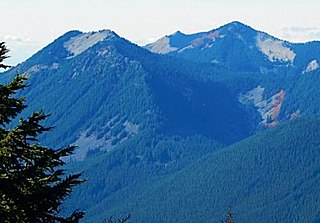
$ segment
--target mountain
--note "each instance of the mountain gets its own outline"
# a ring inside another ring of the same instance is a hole
[[[260,123],[264,126],[272,126],[276,125],[280,122],[294,118],[302,115],[319,114],[316,84],[320,81],[318,77],[319,71],[319,54],[317,49],[320,49],[320,42],[316,41],[305,43],[292,43],[284,41],[252,28],[239,22],[232,22],[221,27],[210,31],[190,35],[186,35],[179,32],[172,35],[166,36],[155,42],[144,47],[153,52],[173,56],[171,57],[182,58],[203,64],[213,64],[221,66],[232,72],[224,77],[225,82],[234,93],[239,95],[239,101],[245,105],[252,106],[259,113],[260,119]],[[243,78],[243,73],[247,73],[247,77]],[[216,79],[216,77],[210,77]]]
[[[295,165],[295,157],[284,153],[282,159],[265,145],[272,145],[272,135],[279,139],[272,148],[286,149],[286,145],[294,145],[307,153],[305,138],[318,145],[313,136],[317,136],[317,128],[314,134],[307,129],[299,128],[300,124],[290,124],[296,119],[294,123],[313,122],[318,123],[318,118],[308,120],[309,116],[320,115],[319,98],[320,71],[317,67],[318,53],[311,50],[319,46],[318,42],[295,44],[283,42],[264,33],[267,46],[272,38],[273,61],[257,47],[257,31],[236,21],[211,32],[188,35],[178,32],[147,48],[159,51],[154,53],[128,41],[109,30],[85,33],[78,31],[71,31],[63,35],[21,64],[0,75],[0,83],[7,82],[17,73],[27,73],[29,86],[22,94],[26,96],[28,106],[23,116],[40,109],[51,114],[46,124],[56,128],[40,139],[41,143],[57,148],[74,143],[79,147],[68,162],[68,170],[82,173],[87,182],[78,188],[65,206],[65,212],[71,207],[79,207],[87,212],[86,222],[102,222],[104,218],[130,213],[143,222],[149,218],[156,222],[169,222],[176,218],[171,211],[163,208],[170,207],[172,201],[170,197],[181,201],[181,197],[190,197],[185,206],[181,203],[172,210],[183,220],[193,208],[191,200],[196,201],[203,220],[212,212],[207,194],[193,194],[197,181],[205,192],[208,185],[219,185],[222,189],[230,186],[226,180],[206,181],[201,178],[202,174],[216,170],[226,171],[222,165],[234,154],[242,159],[227,165],[251,174],[249,178],[243,175],[237,176],[235,171],[227,171],[227,176],[232,176],[239,181],[234,191],[239,192],[239,200],[225,198],[213,191],[212,196],[221,201],[221,206],[216,206],[215,219],[224,214],[227,202],[235,202],[236,211],[252,208],[248,215],[256,219],[259,211],[252,206],[242,205],[236,202],[250,202],[240,191],[248,185],[253,188],[257,186],[251,179],[262,179],[262,173],[268,174],[269,162],[274,166],[275,175],[270,176],[274,187],[282,175],[276,175],[283,170],[280,164],[285,158],[290,165]],[[274,46],[291,48],[280,52],[290,52],[294,49],[295,56],[293,61],[278,58],[286,54],[279,53]],[[177,186],[168,195],[166,189],[171,185],[184,185],[183,179],[188,180],[189,188],[176,191]],[[273,215],[278,204],[272,201],[268,207]],[[280,194],[291,193],[291,188],[282,186]],[[254,204],[261,202],[261,197],[251,197]],[[257,170],[252,172],[247,161],[252,162]],[[304,187],[300,196],[304,198],[309,191]],[[260,150],[267,155],[265,161],[261,160]],[[303,179],[304,172],[298,172],[297,179]],[[282,209],[294,216],[293,209]],[[297,137],[297,140],[288,141],[288,136]],[[296,150],[297,157],[305,155]],[[153,201],[165,206],[151,205]],[[199,199],[206,199],[201,207]],[[263,182],[262,188],[271,189]],[[297,129],[297,133],[291,133],[291,128]],[[278,132],[284,135],[284,144]],[[219,171],[219,180],[224,176]],[[245,215],[239,215],[239,219],[244,219]],[[315,218],[314,211],[309,215]],[[314,166],[308,166],[312,172]],[[230,157],[222,162],[223,157]],[[304,157],[309,162],[311,157]],[[318,155],[312,150],[310,154]],[[286,222],[293,218],[287,217]],[[271,191],[273,197],[276,191]],[[271,152],[277,156],[272,157]]]
[[[291,73],[306,73],[318,69],[319,65],[320,57],[316,49],[320,49],[320,42],[311,42],[304,44],[297,44],[284,41],[252,28],[239,22],[232,22],[219,28],[206,32],[188,35],[177,32],[171,35],[162,38],[153,43],[146,45],[145,48],[155,53],[168,54],[177,57],[179,57],[198,62],[220,64],[234,70],[239,71],[251,72],[284,74]]]
[[[254,133],[256,125],[250,114],[224,83],[216,81],[208,81],[202,78],[209,69],[212,74],[223,72],[223,68],[210,66],[204,71],[195,64],[183,59],[176,59],[154,54],[120,37],[112,31],[104,30],[98,32],[84,33],[77,31],[71,31],[60,37],[17,67],[1,75],[1,82],[8,82],[18,71],[29,75],[28,87],[22,94],[26,96],[28,107],[23,115],[27,115],[36,110],[42,109],[51,115],[46,124],[55,127],[51,132],[40,139],[43,144],[56,147],[61,147],[71,143],[79,147],[69,161],[69,167],[77,172],[84,172],[84,176],[89,182],[84,185],[85,191],[75,199],[86,205],[84,208],[90,217],[89,204],[103,202],[110,199],[118,192],[134,187],[138,183],[152,179],[156,180],[174,173],[186,166],[192,161],[212,151],[219,150],[226,144],[231,144]]]
[[[253,131],[254,122],[250,120],[249,115],[237,98],[223,83],[204,81],[186,69],[198,70],[195,65],[187,65],[188,61],[178,59],[174,60],[158,55],[153,54],[131,43],[108,30],[98,32],[84,33],[73,31],[67,33],[14,69],[4,75],[9,77],[15,75],[16,71],[25,72],[30,76],[29,87],[25,93],[30,105],[26,113],[43,108],[47,112],[52,114],[49,124],[56,127],[44,141],[51,145],[62,146],[69,142],[79,145],[78,156],[82,160],[88,151],[98,149],[109,150],[137,134],[145,132],[159,132],[168,136],[173,135],[189,136],[201,134],[224,144],[229,144],[247,136]],[[215,73],[219,72],[209,67]]]

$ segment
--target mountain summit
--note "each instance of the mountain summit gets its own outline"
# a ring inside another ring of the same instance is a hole
[[[320,57],[313,51],[308,52],[308,56],[302,58],[299,54],[301,50],[301,44],[296,44],[281,40],[260,31],[258,31],[242,23],[235,21],[210,31],[188,35],[177,33],[164,37],[151,44],[146,45],[145,48],[155,53],[168,54],[170,55],[204,63],[212,63],[222,65],[237,71],[268,73],[283,73],[290,68],[293,72],[300,73],[311,67],[314,59],[318,63]],[[307,43],[305,47],[310,49],[316,43]],[[320,44],[317,43],[318,48]]]
[[[208,43],[209,44],[213,42],[218,38],[222,38],[226,35],[235,34],[241,32],[249,31],[253,31],[253,29],[239,22],[233,22],[216,29],[214,29],[208,32],[204,32],[193,34],[184,34],[179,31],[175,32],[175,33],[168,36],[164,36],[155,42],[144,46],[151,51],[157,53],[167,53],[186,50],[191,48],[200,47],[209,47]]]

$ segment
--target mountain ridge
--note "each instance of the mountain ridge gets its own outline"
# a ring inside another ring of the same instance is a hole
[[[210,137],[217,137],[225,143],[230,143],[249,134],[250,128],[246,118],[237,119],[238,116],[248,116],[234,95],[230,93],[225,84],[215,83],[209,83],[194,75],[193,71],[182,70],[172,63],[172,59],[154,54],[133,44],[109,31],[82,33],[78,31],[70,31],[40,51],[24,63],[18,66],[17,69],[30,74],[29,85],[34,87],[27,90],[27,100],[34,106],[27,109],[28,113],[35,107],[39,109],[45,107],[46,111],[53,114],[49,124],[59,126],[54,131],[57,136],[50,139],[50,143],[59,143],[58,138],[67,138],[69,143],[76,143],[80,145],[80,150],[91,143],[90,149],[103,148],[109,150],[132,134],[136,134],[137,130],[132,131],[128,129],[137,129],[141,130],[155,125],[159,129],[165,129],[164,134],[180,134],[185,135],[204,134]],[[65,120],[68,114],[59,114],[55,115],[57,108],[61,111],[60,107],[71,113],[76,111],[71,120]],[[175,63],[184,67],[188,61],[176,58]],[[10,77],[15,74],[14,69],[5,74]],[[227,130],[223,125],[235,127],[233,131]],[[44,98],[37,100],[40,91]],[[62,129],[68,122],[71,127]],[[230,115],[226,114],[226,110],[230,110]],[[67,48],[73,44],[74,49]],[[52,57],[52,52],[58,53]],[[90,121],[97,125],[90,125]],[[214,129],[210,126],[219,126]],[[54,103],[49,103],[48,98]],[[210,111],[215,111],[218,116]],[[66,95],[62,92],[70,92]],[[109,134],[115,134],[112,138]],[[223,117],[221,121],[218,117]]]
[[[310,63],[318,64],[319,56],[313,51],[307,52],[311,55],[306,55],[302,58],[298,55],[304,52],[300,51],[302,45],[307,46],[316,45],[316,49],[320,47],[320,42],[316,41],[304,43],[292,43],[272,36],[266,33],[255,29],[242,23],[236,21],[227,24],[215,29],[205,32],[190,34],[195,38],[187,39],[180,38],[184,44],[179,46],[177,43],[173,44],[175,35],[166,36],[153,43],[147,45],[144,47],[152,52],[170,55],[204,63],[220,63],[228,67],[237,71],[252,72],[276,73],[281,74],[290,68],[291,72],[299,73],[304,72]]]

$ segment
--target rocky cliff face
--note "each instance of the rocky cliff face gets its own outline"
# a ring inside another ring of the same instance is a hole
[[[285,99],[285,91],[281,90],[277,93],[273,95],[269,98],[265,98],[265,94],[264,93],[265,89],[263,87],[259,86],[249,91],[246,94],[238,96],[241,103],[246,104],[251,103],[255,106],[261,117],[261,124],[265,126],[274,126],[278,124],[279,120],[278,121],[279,113],[280,113],[283,102]]]

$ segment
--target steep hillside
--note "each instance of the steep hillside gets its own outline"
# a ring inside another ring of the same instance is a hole
[[[289,223],[300,222],[318,222],[320,218],[319,212],[320,208],[320,192],[318,188],[320,181],[320,117],[314,117],[295,121],[268,130],[211,154],[200,160],[195,162],[187,168],[160,181],[154,182],[139,186],[133,190],[123,191],[110,204],[106,203],[102,206],[93,208],[96,214],[101,207],[106,211],[99,217],[120,213],[131,212],[134,217],[134,222],[220,222],[224,220],[227,208],[231,205],[234,213],[235,222],[285,222]]]

